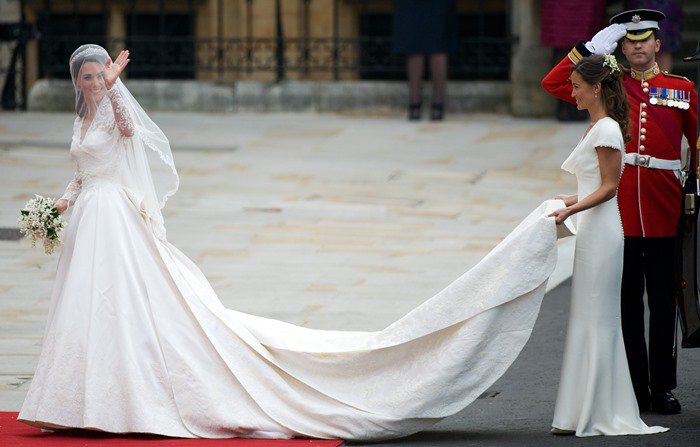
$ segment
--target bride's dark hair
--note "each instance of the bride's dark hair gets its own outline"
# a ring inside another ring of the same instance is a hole
[[[577,63],[571,70],[572,72],[576,71],[587,84],[594,85],[600,82],[601,86],[601,94],[606,113],[610,117],[616,121],[619,125],[625,142],[630,141],[628,114],[630,109],[628,99],[622,83],[622,73],[620,69],[613,71],[610,67],[605,65],[605,56],[595,54],[584,58]]]
[[[76,90],[77,99],[76,102],[76,112],[80,117],[84,117],[88,111],[82,93],[77,93],[77,86],[79,71],[84,64],[88,62],[96,62],[104,65],[104,59],[96,55],[86,55],[86,56],[78,58],[70,63],[70,71]]]

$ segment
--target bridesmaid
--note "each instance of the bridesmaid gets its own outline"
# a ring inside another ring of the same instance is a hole
[[[588,110],[591,123],[581,139],[561,168],[577,176],[578,195],[556,196],[567,206],[552,213],[558,224],[577,213],[577,231],[570,311],[561,376],[551,432],[558,435],[574,434],[578,436],[648,434],[666,431],[664,427],[648,427],[640,418],[625,353],[620,320],[620,299],[624,240],[616,193],[623,166],[624,140],[628,138],[628,101],[621,82],[621,72],[613,55],[593,55],[583,59],[572,68],[569,80],[573,88],[571,95],[575,100],[579,110]],[[556,75],[553,70],[543,82]]]

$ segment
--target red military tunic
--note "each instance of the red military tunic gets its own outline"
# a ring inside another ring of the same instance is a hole
[[[629,123],[629,132],[631,139],[626,145],[626,152],[649,156],[666,160],[680,160],[683,135],[691,148],[697,137],[697,95],[693,83],[685,78],[664,73],[656,66],[644,73],[625,69],[623,73],[623,83],[630,104]],[[673,171],[626,165],[618,187],[618,200],[625,236],[662,237],[676,236],[676,228],[682,205],[682,191],[680,182]],[[589,54],[581,42],[542,80],[542,86],[551,94],[565,101],[576,103],[571,96],[572,88],[569,78],[572,66],[582,58],[582,54]],[[690,99],[689,108],[670,107],[662,105],[660,100],[656,106],[649,102],[650,92],[654,87],[670,89],[685,92]],[[690,150],[692,167],[698,166],[694,151]]]

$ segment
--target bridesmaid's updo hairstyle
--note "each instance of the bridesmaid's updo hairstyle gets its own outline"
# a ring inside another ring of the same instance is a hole
[[[622,84],[622,71],[617,66],[613,56],[607,55],[597,55],[593,54],[580,60],[570,71],[577,72],[586,83],[593,85],[597,83],[601,83],[601,88],[600,92],[605,109],[607,115],[616,121],[619,125],[625,142],[630,141],[628,116],[629,110],[629,104],[626,93]]]

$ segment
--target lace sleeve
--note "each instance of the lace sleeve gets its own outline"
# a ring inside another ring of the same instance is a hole
[[[68,185],[61,199],[66,199],[72,207],[81,191],[82,186],[81,181],[78,177],[77,172],[74,178]]]
[[[111,88],[107,93],[113,108],[114,116],[116,124],[121,134],[126,137],[131,137],[134,133],[134,124],[132,119],[121,95],[115,88]]]

